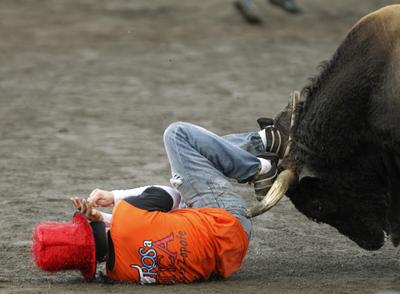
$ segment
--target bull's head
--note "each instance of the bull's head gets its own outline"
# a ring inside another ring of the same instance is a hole
[[[327,223],[332,226],[355,242],[364,249],[373,250],[380,248],[384,244],[385,234],[389,227],[386,222],[387,200],[384,189],[376,190],[375,187],[382,187],[377,178],[367,178],[365,171],[371,170],[376,171],[378,164],[374,164],[373,160],[376,156],[373,149],[370,154],[363,154],[367,160],[356,161],[358,165],[349,171],[348,175],[344,174],[343,170],[335,170],[334,168],[314,169],[306,157],[298,155],[305,151],[293,140],[290,144],[285,156],[281,164],[282,171],[263,200],[249,211],[249,216],[254,217],[267,211],[277,204],[286,193],[298,210],[314,221]],[[364,178],[355,179],[354,175],[363,174]],[[291,99],[298,99],[299,94],[294,94]]]

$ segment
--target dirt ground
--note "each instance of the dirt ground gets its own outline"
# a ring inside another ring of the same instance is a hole
[[[168,184],[169,168],[162,142],[162,131],[173,121],[189,121],[206,127],[219,134],[257,129],[256,117],[273,115],[284,105],[291,90],[303,88],[321,60],[329,58],[348,30],[360,17],[378,8],[399,1],[319,0],[298,0],[307,12],[301,16],[290,16],[262,0],[256,1],[265,20],[264,26],[248,26],[236,12],[229,0],[184,1],[180,0],[67,0],[1,0],[0,5],[0,148],[0,293],[121,293],[137,291],[144,293],[174,292],[181,293],[400,293],[400,271],[399,250],[388,244],[375,253],[365,251],[330,227],[314,223],[296,211],[287,198],[271,211],[254,220],[254,236],[244,266],[230,280],[170,286],[105,285],[84,283],[79,273],[71,272],[52,275],[41,272],[33,266],[30,253],[30,235],[35,224],[43,220],[70,220],[73,210],[68,201],[69,196],[85,197],[96,187],[107,189],[126,188],[155,183]],[[249,205],[254,203],[251,187],[239,186]]]

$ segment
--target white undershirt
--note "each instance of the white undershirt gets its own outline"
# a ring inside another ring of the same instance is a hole
[[[187,206],[183,203],[181,195],[179,191],[173,188],[168,186],[156,185],[151,185],[125,190],[112,190],[111,192],[114,196],[114,205],[116,205],[119,201],[128,197],[134,196],[135,197],[141,195],[147,188],[152,187],[157,187],[162,189],[166,191],[171,197],[173,201],[173,205],[171,211],[179,208],[186,207]],[[112,218],[112,214],[106,213],[100,211],[101,214],[106,225],[109,226]]]

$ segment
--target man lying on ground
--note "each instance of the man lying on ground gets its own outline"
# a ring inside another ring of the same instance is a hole
[[[131,281],[145,284],[150,283],[168,284],[182,282],[187,283],[204,280],[216,275],[226,278],[239,269],[247,252],[252,227],[243,198],[238,194],[228,178],[235,179],[240,182],[254,182],[257,195],[265,195],[277,175],[278,154],[282,156],[288,139],[276,128],[272,125],[272,120],[265,120],[261,123],[264,129],[258,132],[236,134],[220,137],[200,127],[187,123],[175,123],[169,126],[164,134],[164,141],[172,173],[171,183],[173,187],[159,186],[150,186],[127,190],[108,191],[97,189],[93,191],[87,200],[72,199],[74,205],[80,211],[74,215],[72,223],[44,223],[37,226],[33,234],[33,253],[36,264],[43,270],[52,271],[71,269],[79,269],[87,281],[91,281],[95,276],[97,262],[106,261],[107,277],[116,281]],[[99,206],[106,207],[114,205],[112,215],[101,212],[94,208]]]

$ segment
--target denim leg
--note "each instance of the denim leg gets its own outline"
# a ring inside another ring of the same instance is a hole
[[[187,205],[194,208],[208,207],[213,208],[224,208],[238,218],[249,237],[251,230],[251,222],[246,216],[246,205],[243,199],[236,191],[233,186],[226,177],[234,178],[240,181],[253,177],[258,171],[260,164],[257,157],[203,128],[187,123],[178,122],[170,125],[166,130],[164,134],[164,143],[171,167],[172,177],[171,182],[181,193]]]
[[[241,133],[229,134],[222,137],[223,138],[228,141],[242,149],[247,151],[256,156],[260,154],[265,152],[265,147],[260,136],[257,132],[249,132],[245,133]]]

